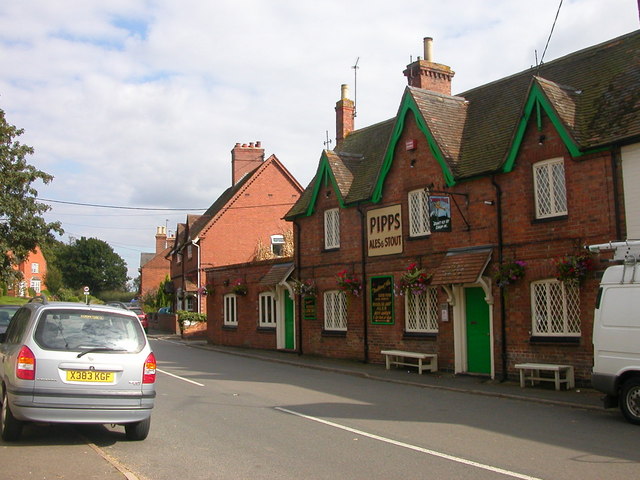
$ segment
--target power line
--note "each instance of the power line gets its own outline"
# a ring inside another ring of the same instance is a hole
[[[37,199],[46,202],[66,204],[70,205],[91,207],[116,209],[131,210],[154,211],[160,211],[164,212],[171,211],[179,211],[177,212],[186,211],[205,211],[209,208],[195,208],[191,209],[187,208],[159,208],[137,207],[114,206],[65,201],[46,199],[42,198]],[[285,203],[279,203],[255,205],[223,207],[219,210],[253,209],[280,206],[291,206],[296,202],[287,202]]]
[[[116,206],[110,205],[104,205],[94,204],[75,202],[55,200],[42,198],[37,199],[45,202],[67,204],[72,205],[92,207],[118,209],[131,210],[154,211],[204,211],[208,208],[159,208],[137,207]]]

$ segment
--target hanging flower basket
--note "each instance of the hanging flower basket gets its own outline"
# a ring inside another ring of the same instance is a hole
[[[524,261],[512,260],[497,266],[493,278],[498,287],[504,287],[509,285],[524,277],[526,263]]]
[[[247,294],[248,290],[248,288],[246,284],[240,279],[236,279],[231,285],[231,291],[237,295],[243,296]]]
[[[582,281],[586,276],[594,267],[593,257],[587,253],[582,254],[565,256],[554,260],[556,267],[556,278],[560,281],[570,283],[574,283]]]
[[[360,280],[355,276],[347,272],[347,270],[343,270],[337,274],[337,282],[338,288],[346,293],[350,294],[354,296],[359,296],[362,290],[362,284]]]
[[[396,295],[402,295],[406,294],[411,295],[420,295],[425,293],[431,280],[432,274],[427,274],[424,269],[418,267],[416,263],[410,263],[401,276],[399,281],[396,285]]]
[[[307,280],[303,281],[296,279],[291,279],[293,293],[302,296],[311,296],[315,297],[317,294],[317,290],[315,284],[312,280]]]
[[[197,293],[201,296],[213,295],[214,291],[214,289],[213,285],[206,285],[199,288],[198,287]]]

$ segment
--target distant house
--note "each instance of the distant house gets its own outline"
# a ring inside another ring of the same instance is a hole
[[[170,274],[176,294],[175,309],[206,313],[207,287],[204,269],[253,261],[258,258],[260,250],[266,248],[278,253],[282,246],[284,237],[291,229],[291,225],[283,219],[284,215],[299,198],[303,189],[275,155],[271,155],[266,159],[260,142],[246,144],[236,144],[232,151],[232,185],[201,215],[188,215],[186,222],[177,225],[175,245],[167,254],[170,261]]]
[[[45,280],[47,269],[47,262],[39,247],[36,247],[35,251],[30,252],[26,260],[17,266],[17,270],[22,273],[22,280],[8,290],[9,295],[24,297],[32,296],[32,293],[38,294],[46,289]]]
[[[156,291],[160,285],[170,274],[170,261],[167,257],[173,247],[175,237],[167,237],[166,226],[158,226],[155,238],[155,252],[151,253],[142,253],[140,261],[140,295],[143,296],[150,292]]]

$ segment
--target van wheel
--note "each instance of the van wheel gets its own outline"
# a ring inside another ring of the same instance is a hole
[[[622,412],[626,419],[631,423],[640,425],[640,377],[634,377],[625,381],[622,387],[622,390],[620,406]]]
[[[13,415],[10,409],[8,399],[6,393],[3,393],[2,404],[0,414],[0,436],[5,441],[16,441],[20,439],[23,427],[23,422],[16,419]]]
[[[125,429],[126,438],[131,441],[141,441],[147,438],[150,428],[150,417],[142,421],[133,423],[126,424],[124,425]]]

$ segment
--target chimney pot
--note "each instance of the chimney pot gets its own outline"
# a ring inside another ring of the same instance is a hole
[[[348,99],[349,95],[349,88],[348,84],[342,84],[341,87],[341,100],[345,100]]]
[[[425,37],[423,41],[424,43],[424,57],[425,61],[429,62],[433,62],[433,38],[431,37]]]

